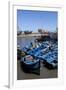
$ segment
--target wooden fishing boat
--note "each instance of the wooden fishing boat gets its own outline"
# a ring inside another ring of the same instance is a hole
[[[40,60],[38,59],[33,58],[31,55],[29,55],[25,56],[25,57],[21,59],[20,64],[21,62],[21,68],[25,71],[23,72],[31,73],[35,71],[36,70],[40,69]],[[39,72],[39,74],[40,74],[40,73]]]

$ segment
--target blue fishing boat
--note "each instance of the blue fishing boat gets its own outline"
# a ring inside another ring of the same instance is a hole
[[[39,48],[34,48],[34,49],[27,52],[27,54],[31,55],[35,57],[36,54],[37,56],[40,52],[40,48],[38,47]]]
[[[27,54],[31,55],[35,57],[36,57],[42,53],[42,51],[44,55],[47,51],[48,53],[49,48],[48,44],[44,43],[41,44],[39,46],[39,44],[34,48],[31,50],[27,51]]]
[[[39,60],[42,61],[43,61],[44,64],[50,68],[51,67],[55,68],[56,67],[58,66],[58,48],[57,43],[50,42],[50,44],[48,41],[44,42],[43,42],[39,44],[39,42],[36,47],[33,47],[32,43],[30,43],[30,45],[24,48],[24,52],[26,52],[27,56],[27,57],[24,57],[21,62],[23,62],[24,67],[29,67],[30,65],[30,69],[27,70],[27,71],[33,68],[34,70],[34,66],[38,64]],[[35,58],[35,60],[31,60],[27,59],[28,56],[31,56]]]
[[[27,46],[23,48],[22,51],[24,51],[26,54],[26,52],[31,50],[31,47],[29,46]]]
[[[24,52],[28,52],[36,48],[35,47],[33,44],[35,43],[31,42],[28,46],[26,46],[22,49]]]
[[[21,66],[24,71],[24,72],[31,73],[35,71],[36,70],[40,70],[40,60],[38,59],[33,58],[31,55],[26,55],[28,56],[23,57],[20,62],[21,62]],[[37,72],[36,73],[37,75]],[[39,72],[39,74],[40,74],[40,73]]]
[[[58,57],[54,54],[49,54],[44,58],[46,61],[45,65],[46,63],[45,67],[46,66],[51,69],[52,68],[57,68],[58,64],[57,59],[58,61]]]

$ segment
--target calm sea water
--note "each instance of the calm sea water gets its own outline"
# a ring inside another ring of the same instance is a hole
[[[20,45],[21,48],[23,48],[27,45],[30,45],[30,42],[35,42],[33,41],[37,38],[35,37],[18,37],[17,40],[17,45]]]

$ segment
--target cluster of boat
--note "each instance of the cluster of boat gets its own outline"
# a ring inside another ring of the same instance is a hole
[[[41,62],[43,62],[44,66],[48,67],[49,69],[56,68],[57,68],[58,64],[58,43],[56,42],[49,41],[45,41],[41,43],[35,43],[37,42],[33,43],[31,42],[29,46],[26,46],[23,48],[22,49],[18,48],[17,52],[17,56],[19,60],[20,58],[21,65],[24,71],[27,72],[31,72],[37,70],[39,70],[40,72]]]

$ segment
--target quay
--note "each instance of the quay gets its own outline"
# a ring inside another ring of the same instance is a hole
[[[21,34],[16,36],[19,37],[35,37],[44,36],[48,36],[48,34],[44,34],[36,33],[33,33],[29,34]]]

